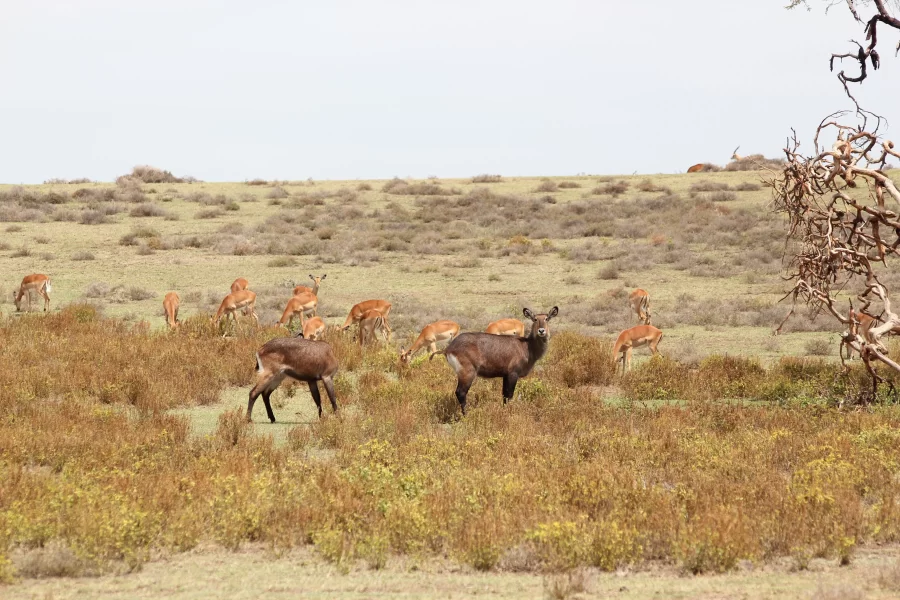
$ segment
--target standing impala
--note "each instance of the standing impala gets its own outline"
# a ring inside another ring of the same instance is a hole
[[[14,304],[17,312],[21,311],[21,300],[23,296],[27,295],[28,305],[28,311],[31,312],[31,292],[34,291],[44,298],[44,311],[48,311],[50,300],[49,294],[52,290],[50,277],[44,274],[32,274],[24,277],[18,289],[13,291]]]
[[[309,277],[313,280],[314,284],[313,287],[298,285],[293,288],[293,295],[297,295],[301,293],[311,293],[318,296],[318,293],[321,281],[322,281],[326,278],[327,274],[323,274],[321,277],[317,277],[310,274]]]
[[[237,278],[231,285],[231,291],[232,293],[249,289],[249,283],[247,279],[243,278]]]
[[[650,298],[648,292],[642,289],[636,289],[629,294],[628,301],[631,308],[637,315],[639,321],[646,325],[650,325],[651,321],[649,306]]]
[[[408,364],[416,352],[427,345],[428,349],[430,353],[429,360],[434,356],[437,351],[437,342],[452,340],[459,334],[460,327],[456,322],[449,320],[440,320],[425,326],[414,343],[409,349],[404,351],[401,347],[400,358],[401,362]]]
[[[312,315],[316,315],[318,301],[316,295],[304,291],[303,293],[293,296],[288,302],[281,318],[275,323],[282,325],[292,326],[293,320],[296,315],[299,315],[301,326],[303,328],[304,320],[304,316]]]
[[[180,326],[180,322],[178,320],[178,314],[180,302],[180,298],[176,292],[173,291],[166,294],[163,301],[163,305],[166,321],[170,329],[174,329]]]
[[[381,329],[382,333],[386,340],[388,339],[384,315],[379,311],[375,309],[369,309],[364,313],[359,321],[359,345],[362,347],[368,340],[375,340],[375,328]]]
[[[524,337],[524,325],[520,320],[509,318],[507,319],[500,319],[489,324],[485,331],[487,333],[495,335],[515,336]]]
[[[229,315],[236,326],[237,320],[236,312],[241,311],[246,315],[251,316],[258,327],[258,318],[255,312],[255,306],[256,294],[249,290],[241,290],[241,291],[230,293],[224,298],[216,314],[211,320],[214,325],[218,325],[223,317],[228,320]]]
[[[392,307],[390,301],[373,299],[361,302],[352,307],[345,322],[341,327],[341,330],[345,331],[351,327],[354,323],[359,323],[365,313],[370,310],[376,310],[382,314],[383,318],[383,327],[387,332],[387,340],[390,341],[391,330],[388,321],[388,316]]]
[[[651,325],[639,325],[626,330],[622,331],[616,340],[612,354],[613,359],[617,364],[620,360],[623,364],[623,373],[630,368],[632,353],[633,348],[641,347],[647,345],[653,355],[659,354],[657,347],[663,336],[663,332],[657,328]],[[617,357],[621,353],[621,358]]]
[[[322,381],[334,412],[338,410],[334,390],[333,377],[338,369],[338,363],[329,344],[323,341],[313,341],[297,337],[274,338],[261,347],[257,353],[257,384],[250,390],[246,418],[250,423],[255,400],[262,394],[268,418],[273,424],[276,420],[270,403],[270,396],[286,377],[308,383],[309,389],[318,409],[318,416],[322,417],[321,399],[317,382]]]
[[[553,307],[548,313],[534,315],[530,309],[524,307],[523,314],[533,322],[529,337],[502,336],[485,333],[463,333],[454,339],[443,352],[448,362],[457,374],[458,381],[455,393],[463,414],[466,412],[466,402],[468,390],[478,376],[489,378],[503,378],[503,399],[504,405],[513,397],[517,381],[530,373],[535,363],[546,353],[550,336],[549,321],[558,315],[558,307]]]

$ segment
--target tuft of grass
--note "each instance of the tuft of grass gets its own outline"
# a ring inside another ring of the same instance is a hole
[[[532,191],[536,193],[541,193],[556,192],[558,188],[557,183],[552,180],[548,179],[543,179],[541,183]]]
[[[831,342],[826,339],[814,339],[806,342],[805,349],[806,354],[812,356],[828,356],[833,354],[834,348]]]
[[[93,253],[85,251],[80,251],[73,254],[71,258],[74,261],[86,261],[95,260],[95,257]]]
[[[278,257],[272,259],[268,261],[267,266],[271,268],[275,268],[292,267],[297,265],[298,263],[296,259],[292,257],[288,256]]]

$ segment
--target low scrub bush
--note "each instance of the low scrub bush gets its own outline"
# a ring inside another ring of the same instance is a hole
[[[499,175],[484,174],[480,174],[475,176],[471,178],[470,182],[474,184],[483,183],[499,183],[502,181],[502,177]]]

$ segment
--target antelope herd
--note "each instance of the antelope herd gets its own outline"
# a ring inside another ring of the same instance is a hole
[[[450,320],[439,320],[425,326],[409,349],[400,348],[399,361],[406,366],[421,349],[428,348],[429,360],[441,353],[457,375],[456,397],[464,415],[468,391],[477,377],[503,379],[502,392],[504,405],[512,399],[518,380],[528,375],[536,363],[547,351],[550,335],[549,322],[559,314],[558,306],[537,315],[525,307],[522,314],[532,322],[526,337],[522,320],[507,318],[491,322],[483,333],[473,332],[461,333],[459,324]],[[327,325],[317,314],[319,288],[327,275],[310,276],[314,286],[296,286],[277,325],[291,327],[295,316],[300,318],[300,330],[292,337],[275,338],[262,346],[256,356],[257,381],[249,395],[246,419],[250,421],[255,400],[261,395],[270,421],[276,422],[270,401],[271,393],[287,378],[307,383],[321,418],[322,408],[318,382],[322,382],[334,411],[338,408],[335,396],[333,377],[339,367],[330,344],[322,340]],[[650,297],[647,291],[637,288],[628,297],[628,308],[635,313],[640,324],[621,332],[614,345],[612,360],[622,363],[623,373],[630,368],[632,349],[646,346],[656,356],[663,332],[651,325]],[[389,342],[392,331],[388,322],[392,304],[384,299],[373,299],[354,304],[339,331],[345,331],[358,324],[358,342],[361,347],[376,339],[376,330],[380,330],[385,341]],[[238,278],[231,285],[231,291],[224,297],[211,321],[217,327],[230,318],[236,327],[238,313],[251,318],[258,327],[259,321],[255,308],[257,296],[246,278]],[[32,292],[44,297],[44,312],[50,308],[51,278],[41,273],[25,276],[13,295],[16,310],[21,311],[22,300],[27,297],[30,312]],[[165,293],[163,304],[166,325],[172,330],[180,328],[179,314],[180,298],[176,291]],[[873,325],[860,316],[860,328],[865,332]],[[437,349],[438,342],[449,342],[442,352]]]

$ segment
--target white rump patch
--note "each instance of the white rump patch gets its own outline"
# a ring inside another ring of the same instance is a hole
[[[51,283],[49,280],[46,283],[45,290],[48,294],[52,292],[52,288]]]
[[[257,360],[257,369],[258,373],[263,371],[263,367],[259,353],[256,354]]]
[[[447,361],[457,374],[458,374],[461,369],[461,364],[456,356],[449,354],[445,354]]]

